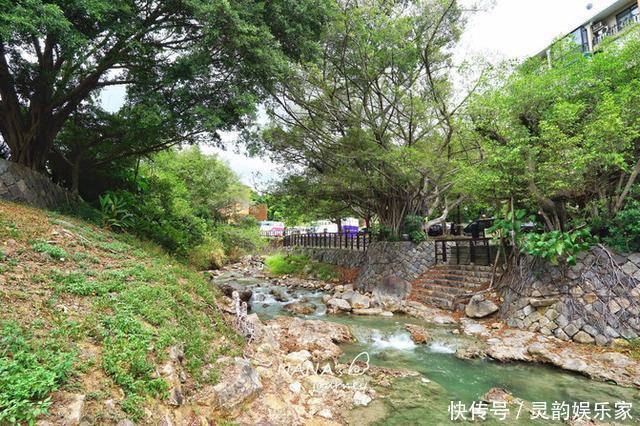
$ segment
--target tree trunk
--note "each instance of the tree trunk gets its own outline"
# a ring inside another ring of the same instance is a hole
[[[613,211],[614,215],[618,213],[622,208],[624,204],[626,198],[637,178],[640,172],[640,158],[634,168],[622,192],[616,201]]]
[[[71,192],[76,195],[80,194],[79,193],[80,166],[81,164],[80,158],[77,158],[75,162],[73,163],[71,173]]]
[[[56,134],[46,129],[39,129],[36,131],[27,131],[17,132],[10,136],[3,135],[11,150],[11,160],[34,170],[41,172],[46,172],[46,165],[49,152]]]

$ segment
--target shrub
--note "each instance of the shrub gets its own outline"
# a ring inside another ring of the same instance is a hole
[[[188,255],[188,259],[190,264],[200,270],[219,269],[224,265],[227,259],[224,247],[221,242],[212,238],[208,238],[205,242],[189,250]]]
[[[99,201],[102,218],[103,227],[104,226],[112,230],[123,230],[133,226],[133,216],[131,213],[131,197],[127,197],[116,193],[109,192],[99,197]]]
[[[266,245],[266,241],[260,235],[258,226],[249,221],[238,225],[218,225],[215,229],[213,233],[214,238],[220,241],[224,248],[224,252],[229,261],[236,261],[247,255],[264,249]]]
[[[410,234],[417,231],[420,232],[422,231],[422,227],[424,223],[424,217],[417,215],[407,215],[404,220],[404,225],[403,227],[404,233]]]
[[[376,239],[380,241],[398,241],[398,236],[393,233],[392,229],[388,226],[381,224],[373,224],[370,231],[372,236]]]
[[[522,238],[523,244],[522,250],[526,253],[543,258],[549,261],[554,265],[558,265],[560,260],[564,260],[569,265],[576,265],[576,255],[580,252],[588,249],[596,240],[592,237],[589,229],[583,229],[578,231],[570,232],[553,231],[539,234],[529,234]]]
[[[339,274],[334,266],[310,260],[307,256],[301,255],[292,255],[276,254],[267,258],[265,262],[270,272],[275,275],[291,275],[311,277],[326,281],[337,278]]]
[[[636,252],[640,251],[640,201],[636,200],[632,200],[626,203],[625,208],[618,212],[616,216],[612,219],[607,228],[608,234],[604,239],[605,243],[615,249],[625,252]]]
[[[421,243],[427,239],[427,234],[423,231],[413,231],[409,233],[409,237],[411,241],[417,244]]]

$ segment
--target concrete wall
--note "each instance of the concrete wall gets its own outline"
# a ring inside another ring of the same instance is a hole
[[[25,167],[12,162],[0,159],[0,199],[22,202],[41,208],[54,208],[62,204],[76,199],[77,198],[61,187],[52,182],[48,177]]]
[[[570,268],[551,265],[547,262],[529,257],[523,260],[522,269],[508,271],[497,285],[504,300],[501,313],[510,326],[539,332],[566,340],[605,345],[618,338],[631,339],[640,336],[640,253],[624,255],[611,252],[600,247],[594,247],[590,251],[580,254],[578,264]]]

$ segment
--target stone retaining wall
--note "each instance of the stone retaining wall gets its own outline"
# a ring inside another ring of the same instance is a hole
[[[61,187],[52,182],[48,177],[16,163],[0,159],[0,198],[11,201],[23,202],[36,207],[43,208],[54,208],[75,199],[73,195]]]
[[[504,300],[501,313],[510,326],[540,332],[546,335],[553,335],[563,340],[572,340],[583,343],[595,343],[605,345],[618,338],[631,339],[640,336],[640,253],[625,255],[616,254],[601,246],[596,246],[589,251],[581,254],[578,262],[573,268],[554,266],[540,259],[523,258],[521,270],[507,272],[497,285]]]
[[[362,266],[366,259],[366,252],[345,249],[331,248],[296,248],[294,252],[307,255],[311,259],[321,262],[348,268],[358,268]]]
[[[434,265],[435,261],[434,247],[432,242],[424,242],[420,244],[415,244],[411,242],[376,242],[369,243],[366,251],[360,251],[330,248],[296,248],[295,252],[305,254],[315,260],[344,267],[361,268],[356,280],[355,287],[364,291],[372,292],[376,287],[380,287],[385,277],[393,276],[411,282]]]
[[[435,261],[434,246],[432,242],[425,242],[418,244],[410,242],[373,242],[368,247],[366,254],[366,260],[362,267],[355,284],[357,288],[366,291],[373,291],[376,287],[380,287],[385,277],[393,276],[411,282],[434,265]]]

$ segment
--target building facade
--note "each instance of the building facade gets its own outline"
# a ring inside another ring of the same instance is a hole
[[[600,46],[605,40],[618,38],[622,40],[629,34],[638,33],[640,28],[640,0],[616,0],[609,6],[595,15],[562,38],[562,40],[568,38],[576,43],[584,54],[591,54],[597,51]],[[539,54],[546,57],[551,65],[552,53],[553,44]]]

